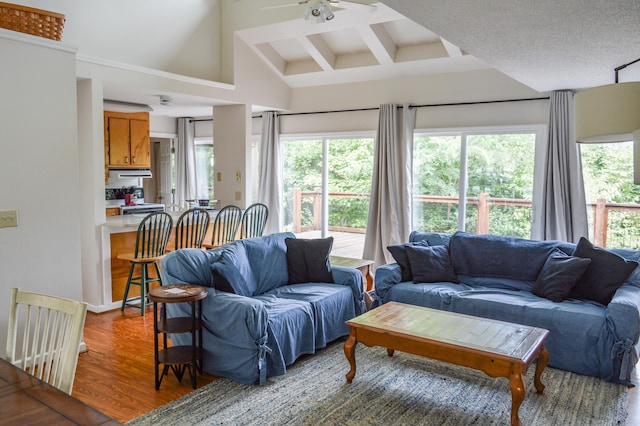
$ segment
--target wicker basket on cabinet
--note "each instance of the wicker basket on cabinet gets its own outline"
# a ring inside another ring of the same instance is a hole
[[[65,19],[65,15],[40,9],[33,8],[15,4],[0,2],[0,27],[11,30],[42,37],[59,41],[61,40]]]

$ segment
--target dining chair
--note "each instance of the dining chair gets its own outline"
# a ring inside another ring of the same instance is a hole
[[[55,296],[23,291],[18,288],[12,288],[6,351],[6,360],[41,380],[48,383],[66,393],[71,395],[87,308],[86,303]],[[21,339],[17,329],[21,330]]]
[[[145,307],[151,304],[147,297],[150,284],[154,282],[162,283],[158,264],[164,255],[169,240],[173,222],[171,215],[165,212],[155,212],[147,215],[140,223],[137,230],[135,249],[133,253],[126,253],[118,255],[118,259],[130,261],[130,268],[122,302],[121,310],[124,311],[126,306],[139,307],[141,311],[141,315],[145,315]],[[140,285],[140,296],[129,298],[129,290],[131,285]],[[154,265],[158,277],[149,277],[149,265]],[[136,266],[140,266],[140,275],[134,275]],[[139,305],[134,302],[139,301]]]
[[[238,206],[232,205],[227,205],[220,210],[214,219],[212,233],[212,239],[210,244],[203,244],[203,248],[214,248],[225,244],[234,241],[236,238],[242,215],[242,211]]]
[[[265,204],[259,203],[254,203],[245,210],[242,216],[240,227],[240,238],[250,238],[262,236],[268,216],[268,208]]]
[[[175,226],[175,249],[188,248],[201,248],[209,226],[210,218],[208,211],[202,208],[191,208],[180,215]]]

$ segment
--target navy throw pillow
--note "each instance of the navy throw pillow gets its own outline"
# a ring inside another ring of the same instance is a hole
[[[413,281],[413,275],[408,257],[406,251],[406,247],[411,246],[421,246],[425,247],[430,245],[427,240],[422,240],[413,242],[391,246],[386,247],[392,255],[397,264],[401,267],[401,282]]]
[[[570,256],[560,250],[554,250],[548,257],[540,272],[534,285],[532,291],[535,295],[546,298],[554,302],[558,303],[567,298],[575,285],[585,272],[591,263],[591,259]]]
[[[582,237],[579,241],[572,256],[592,259],[591,262],[584,274],[572,290],[571,297],[596,301],[604,305],[608,305],[617,289],[624,283],[626,279],[637,268],[638,262],[627,260],[616,254],[601,248],[596,247],[590,242],[586,238]]]
[[[211,269],[214,280],[214,289],[221,291],[251,297],[253,295],[248,292],[247,282],[238,269],[231,261],[222,257],[219,261],[212,264]]]
[[[459,282],[458,281],[452,264],[447,246],[412,246],[410,245],[406,247],[406,251],[411,267],[413,274],[413,283],[420,283],[449,282],[455,283]]]
[[[291,284],[315,282],[321,282],[332,283],[333,280],[329,258],[333,242],[333,237],[329,237],[324,239],[309,239],[285,238],[285,242],[287,249],[286,255],[288,271],[288,283]]]

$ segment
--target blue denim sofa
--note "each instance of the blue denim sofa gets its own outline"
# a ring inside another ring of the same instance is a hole
[[[484,236],[462,233],[448,234],[428,233],[413,231],[409,237],[410,242],[428,241],[430,245],[444,245],[448,247],[450,259],[458,283],[446,282],[426,283],[402,282],[402,272],[397,262],[377,268],[375,275],[375,298],[372,307],[393,301],[549,329],[550,333],[545,343],[550,355],[549,366],[624,384],[630,384],[631,373],[638,359],[638,341],[640,333],[640,268],[636,268],[616,291],[609,305],[570,297],[558,303],[533,294],[532,289],[537,276],[551,252],[558,249],[571,256],[576,245],[558,241],[537,241],[488,235]],[[634,250],[612,249],[611,251],[628,260],[639,261],[640,251]]]
[[[204,328],[203,335],[203,369],[210,374],[229,378],[244,384],[264,384],[267,377],[284,374],[287,367],[303,354],[311,354],[331,341],[350,333],[344,322],[364,312],[362,275],[357,269],[332,266],[331,271],[334,283],[305,283],[288,285],[288,271],[285,238],[295,238],[293,233],[281,233],[256,238],[239,240],[212,250],[184,249],[168,253],[162,261],[162,284],[190,283],[207,287],[208,293],[202,304]],[[245,292],[249,296],[216,290],[211,267],[222,259],[223,252],[226,259],[232,259],[246,282]],[[190,307],[186,304],[167,304],[167,317],[189,315]],[[190,335],[172,335],[173,344],[191,344]]]

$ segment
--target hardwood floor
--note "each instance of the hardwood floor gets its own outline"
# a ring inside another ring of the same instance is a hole
[[[73,396],[113,418],[124,423],[169,402],[193,391],[187,374],[180,384],[171,372],[164,377],[159,391],[155,391],[153,340],[153,316],[151,308],[147,308],[147,313],[143,318],[138,309],[128,308],[123,313],[119,309],[101,314],[88,313],[84,331],[84,339],[88,350],[80,354],[73,389]],[[204,374],[197,377],[198,388],[215,380],[214,376]]]
[[[159,391],[154,390],[153,341],[153,318],[149,307],[146,316],[141,317],[137,309],[127,308],[123,314],[119,309],[101,314],[88,313],[85,328],[85,340],[88,350],[80,355],[73,390],[73,396],[113,418],[124,423],[169,402],[193,391],[187,378],[183,378],[183,384],[179,383],[172,373],[164,378]],[[640,425],[640,396],[636,387],[629,390],[627,425]],[[198,375],[198,388],[216,379],[213,375]],[[637,367],[633,374],[633,383],[640,383],[640,374]]]

